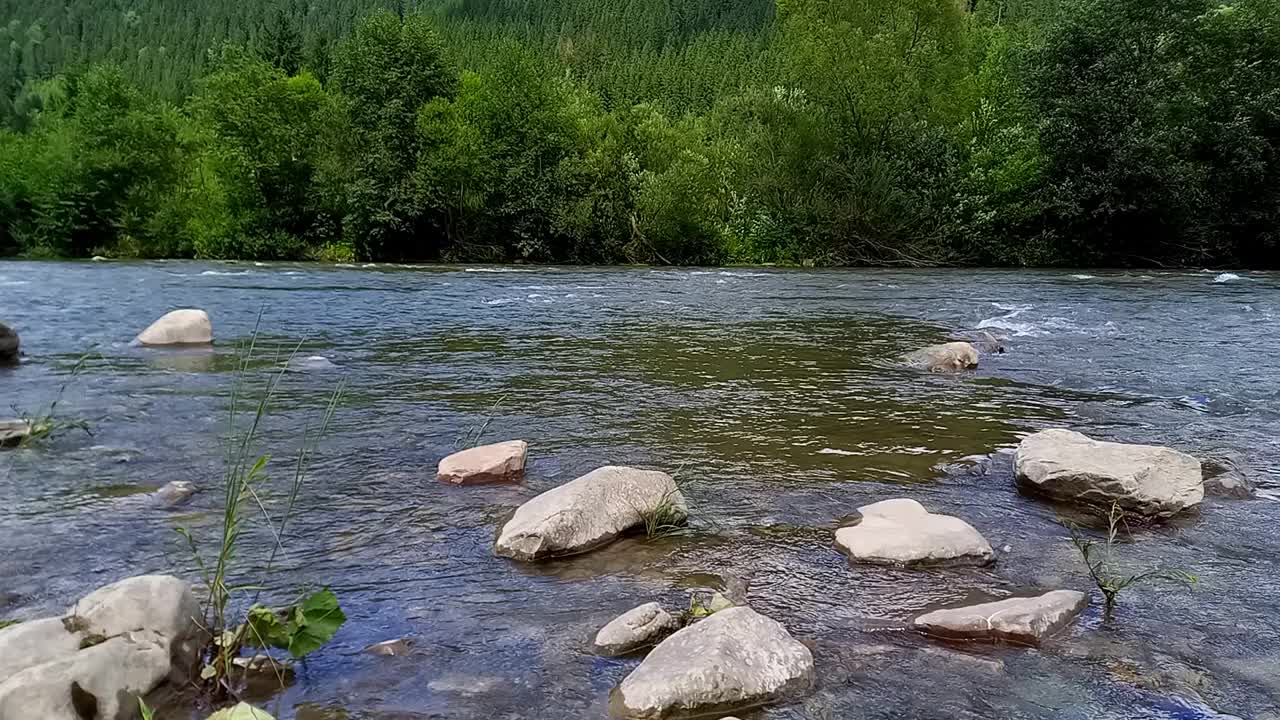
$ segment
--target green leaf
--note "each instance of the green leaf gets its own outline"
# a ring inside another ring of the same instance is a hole
[[[214,713],[206,720],[275,720],[271,715],[246,703],[242,702],[233,707],[224,709]]]
[[[293,631],[292,625],[287,626],[278,613],[269,608],[259,605],[255,605],[249,609],[247,621],[249,627],[248,642],[259,647],[274,647],[282,649],[288,649]]]
[[[301,658],[318,649],[330,640],[346,619],[333,592],[326,588],[307,597],[295,608],[291,640],[288,646],[289,652],[296,658]]]

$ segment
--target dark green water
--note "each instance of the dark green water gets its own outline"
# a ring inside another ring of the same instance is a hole
[[[339,379],[346,377],[349,392],[308,480],[284,558],[269,581],[281,601],[309,581],[333,586],[351,618],[334,641],[299,670],[297,684],[263,704],[283,718],[604,718],[610,690],[637,661],[597,658],[586,650],[596,629],[621,611],[654,598],[679,607],[708,573],[749,576],[751,602],[815,649],[820,686],[806,699],[743,718],[1280,718],[1280,479],[1280,276],[1259,274],[1219,284],[1211,273],[1073,275],[1069,273],[425,268],[12,262],[0,264],[0,318],[21,331],[29,362],[0,374],[0,404],[36,409],[69,380],[61,411],[90,421],[94,436],[68,434],[48,447],[0,454],[0,617],[30,618],[58,611],[88,590],[127,575],[153,571],[194,575],[175,526],[214,542],[227,399],[238,341],[249,337],[261,310],[260,345],[327,357],[337,369],[287,375],[262,448],[279,457],[268,492],[279,500],[289,484],[287,458]],[[996,596],[1030,587],[1090,587],[1054,507],[1015,492],[1008,451],[1023,432],[1063,425],[1106,439],[1170,444],[1195,454],[1234,453],[1248,460],[1262,497],[1252,501],[1207,500],[1200,513],[1138,534],[1123,554],[1137,567],[1158,563],[1200,575],[1196,592],[1153,586],[1132,590],[1110,622],[1095,605],[1076,626],[1040,650],[944,646],[900,630],[919,611],[973,596]],[[489,552],[496,525],[520,501],[608,462],[679,471],[694,514],[690,536],[656,541],[630,539],[589,555],[538,566],[512,565]],[[852,566],[832,546],[832,528],[859,505],[900,495],[966,518],[1003,551],[993,568],[911,571]],[[526,438],[533,446],[526,487],[452,488],[434,482],[435,463],[501,399],[486,439]],[[896,365],[896,355],[978,325],[1009,332],[1009,351],[960,379],[922,375]],[[217,343],[213,351],[157,351],[128,347],[133,335],[166,310],[202,306],[213,316]],[[134,493],[186,479],[208,488],[180,510],[163,510]],[[371,642],[402,636],[416,640],[414,656],[388,659],[360,653]],[[245,561],[261,562],[269,543],[260,536]],[[93,353],[80,377],[68,377],[77,357]],[[180,704],[166,707],[165,719],[194,716]]]

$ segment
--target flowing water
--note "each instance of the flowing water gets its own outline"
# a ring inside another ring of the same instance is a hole
[[[741,714],[745,718],[1280,718],[1280,276],[1266,274],[833,271],[348,267],[238,263],[0,263],[0,319],[21,331],[27,363],[0,373],[0,405],[38,410],[66,386],[57,413],[88,420],[93,436],[72,431],[45,447],[0,453],[0,619],[51,615],[94,587],[143,571],[195,575],[193,561],[174,529],[187,526],[211,552],[220,518],[219,480],[237,343],[258,332],[257,380],[295,349],[336,366],[285,375],[264,436],[263,451],[275,454],[266,501],[280,503],[291,481],[287,459],[342,377],[348,391],[308,478],[266,599],[285,602],[310,582],[332,586],[350,618],[334,640],[299,669],[292,687],[263,701],[282,718],[604,718],[611,690],[638,661],[595,657],[587,649],[596,629],[622,611],[655,598],[675,608],[718,577],[749,577],[751,605],[782,622],[814,651],[820,683],[804,700]],[[902,629],[914,614],[942,605],[1034,588],[1091,587],[1054,506],[1016,492],[1009,451],[1021,434],[1059,425],[1108,439],[1169,444],[1199,455],[1231,454],[1247,462],[1260,493],[1257,500],[1206,499],[1201,512],[1136,533],[1120,554],[1135,569],[1158,564],[1197,574],[1196,590],[1153,585],[1128,590],[1110,620],[1095,602],[1079,622],[1039,650],[939,644]],[[694,515],[688,534],[659,540],[627,539],[591,554],[538,565],[516,564],[491,555],[494,530],[511,509],[536,494],[609,462],[678,471]],[[901,495],[967,519],[999,549],[993,568],[909,571],[852,565],[832,546],[833,527],[862,504]],[[434,481],[435,463],[492,413],[484,438],[531,441],[527,483],[517,487],[448,487]],[[959,378],[921,374],[894,363],[898,354],[978,326],[1009,334],[1007,354],[986,356],[979,371]],[[207,308],[216,323],[213,351],[130,348],[131,337],[168,309]],[[171,480],[192,480],[205,490],[177,510],[158,507],[143,494]],[[361,652],[368,643],[398,637],[415,641],[410,657],[377,657]],[[243,553],[250,581],[271,543],[259,532]],[[196,711],[171,702],[160,717],[187,718]]]

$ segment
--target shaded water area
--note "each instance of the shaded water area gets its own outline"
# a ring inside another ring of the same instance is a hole
[[[749,601],[815,650],[819,686],[801,701],[739,714],[744,718],[1280,718],[1280,286],[1274,273],[1215,283],[1213,273],[1109,273],[332,267],[252,263],[0,263],[0,319],[20,329],[28,362],[0,373],[1,404],[37,409],[69,382],[59,412],[88,420],[94,436],[71,433],[45,447],[0,454],[0,618],[53,614],[98,585],[141,572],[196,573],[175,527],[188,527],[212,551],[221,498],[217,490],[236,342],[248,338],[261,311],[260,346],[327,357],[337,368],[286,375],[262,447],[277,456],[268,490],[279,501],[290,482],[287,458],[342,376],[348,392],[306,484],[268,599],[285,602],[309,582],[332,585],[350,618],[332,643],[307,661],[293,686],[263,703],[282,718],[604,718],[611,690],[639,660],[596,658],[588,649],[595,630],[619,613],[649,599],[687,606],[689,590],[727,574],[750,577]],[[1040,649],[940,644],[902,629],[922,609],[1036,588],[1091,588],[1055,506],[1016,491],[1009,450],[1025,432],[1058,425],[1121,441],[1166,443],[1200,456],[1229,453],[1246,460],[1261,497],[1247,501],[1207,498],[1201,512],[1138,533],[1121,555],[1136,568],[1160,563],[1199,575],[1196,591],[1149,585],[1126,592],[1113,619],[1103,619],[1098,595],[1082,620]],[[493,557],[494,530],[511,508],[542,491],[610,462],[679,472],[693,515],[688,534],[656,541],[632,538],[587,555],[532,566]],[[999,550],[992,568],[905,570],[851,565],[833,546],[833,528],[859,505],[901,495],[970,520]],[[532,461],[523,487],[447,487],[434,480],[435,463],[501,399],[484,438],[530,440]],[[961,378],[924,375],[895,364],[897,354],[981,325],[1009,333],[1008,349]],[[212,352],[129,348],[131,336],[168,309],[188,306],[210,310],[217,340]],[[191,480],[205,488],[186,506],[166,511],[138,495],[172,480]],[[415,640],[410,657],[376,657],[360,652],[369,643],[396,637]],[[244,560],[261,563],[270,542],[259,535]],[[194,716],[180,705],[163,708],[165,719]],[[70,370],[86,350],[91,356],[78,378]]]

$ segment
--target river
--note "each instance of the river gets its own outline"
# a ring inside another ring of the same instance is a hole
[[[197,262],[58,263],[0,262],[0,319],[21,332],[27,363],[0,373],[0,405],[35,410],[63,392],[57,414],[87,420],[93,436],[71,431],[46,446],[0,453],[0,620],[53,614],[96,586],[143,571],[196,576],[191,556],[174,529],[186,526],[212,553],[222,497],[218,489],[236,347],[258,330],[259,359],[249,374],[257,382],[291,352],[328,357],[336,368],[284,375],[261,447],[275,457],[264,493],[275,502],[288,492],[290,455],[343,377],[347,391],[302,492],[267,598],[285,602],[308,583],[332,586],[350,618],[332,643],[308,660],[289,689],[262,702],[282,719],[604,718],[610,691],[638,660],[598,658],[587,651],[594,631],[623,610],[656,598],[677,609],[718,574],[750,577],[750,602],[814,649],[820,683],[811,695],[743,718],[1280,718],[1280,274],[1244,273],[1237,279],[1206,272],[846,271],[334,266]],[[1092,587],[1053,505],[1016,492],[1009,451],[1026,432],[1061,425],[1104,439],[1167,444],[1200,456],[1229,453],[1245,460],[1259,491],[1255,500],[1207,498],[1200,512],[1136,533],[1119,556],[1134,569],[1158,564],[1196,574],[1197,588],[1144,585],[1124,592],[1114,618],[1104,619],[1098,594],[1083,619],[1039,650],[939,644],[902,629],[911,616],[948,603],[1031,588]],[[627,464],[678,472],[693,514],[687,534],[658,540],[628,539],[586,556],[522,566],[491,555],[495,527],[519,502],[604,464]],[[968,520],[988,537],[1000,558],[992,568],[910,571],[851,565],[832,545],[832,528],[860,505],[901,495]],[[434,481],[435,463],[490,413],[485,440],[524,438],[532,444],[527,483],[517,487],[448,487]],[[976,326],[1005,331],[1009,350],[961,378],[924,375],[897,365],[896,355]],[[141,349],[128,342],[153,319],[176,307],[204,307],[214,319],[213,351]],[[155,507],[142,494],[172,480],[192,480],[204,490],[177,510]],[[361,652],[368,643],[398,637],[416,643],[409,657],[377,657]],[[259,531],[243,551],[248,580],[270,544]],[[171,701],[163,720],[199,716]]]

